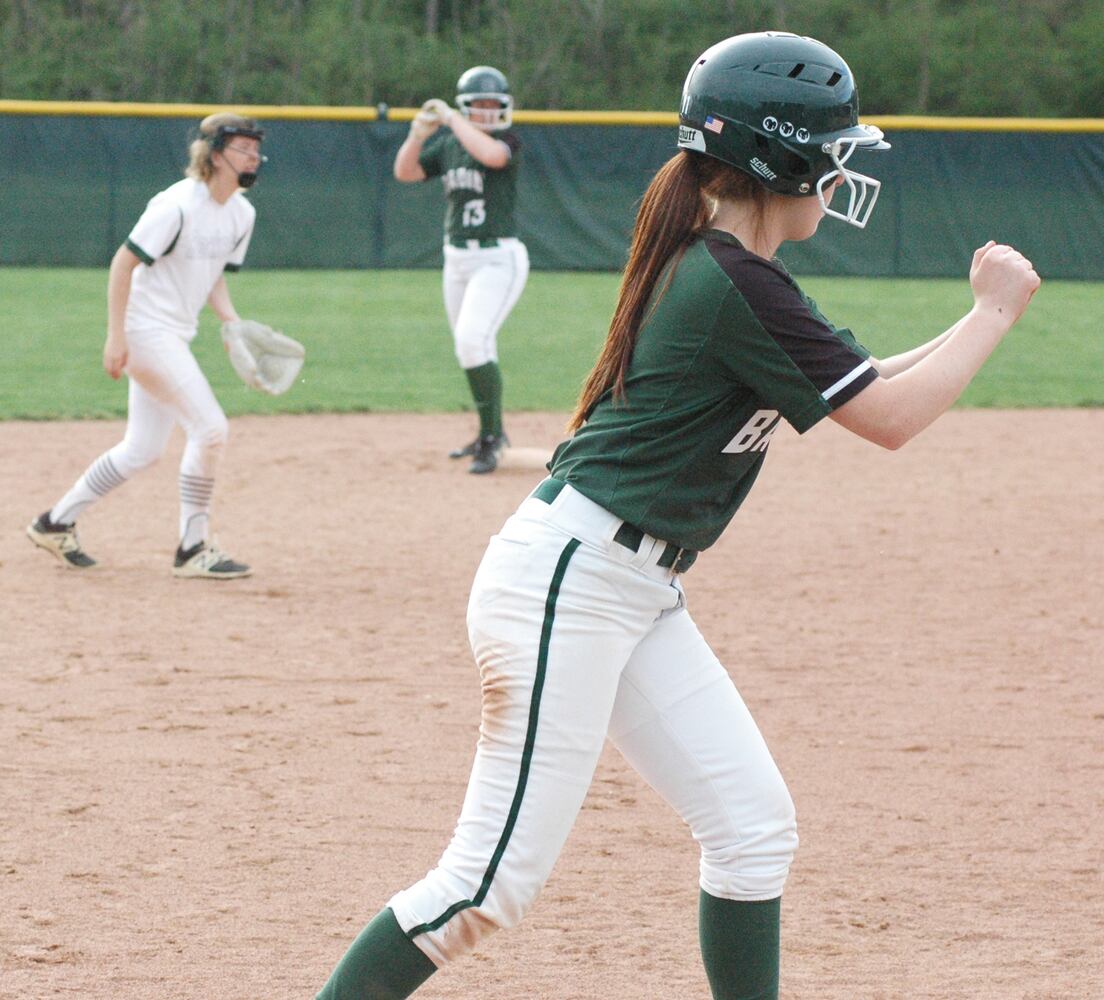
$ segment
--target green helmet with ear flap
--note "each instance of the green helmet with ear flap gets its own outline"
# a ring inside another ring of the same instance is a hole
[[[496,129],[509,127],[512,120],[513,98],[509,91],[508,83],[504,74],[494,67],[482,65],[470,68],[462,74],[457,83],[456,105],[465,118],[472,119],[472,107],[474,101],[497,101],[498,111],[491,126]]]
[[[782,32],[763,32],[734,36],[711,47],[694,62],[685,81],[680,110],[679,147],[704,153],[749,173],[771,191],[790,196],[818,196],[827,213],[864,228],[876,199],[881,183],[843,166],[856,148],[889,149],[878,128],[858,123],[858,94],[851,71],[842,58],[829,47],[813,39]],[[824,194],[825,188],[841,176],[851,195],[846,213],[830,209]]]

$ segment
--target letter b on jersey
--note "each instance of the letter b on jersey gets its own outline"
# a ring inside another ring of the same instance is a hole
[[[761,409],[755,413],[724,448],[722,453],[742,453],[750,451],[765,451],[779,422],[779,414],[777,410]]]

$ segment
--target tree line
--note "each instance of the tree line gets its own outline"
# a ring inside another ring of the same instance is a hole
[[[839,51],[855,71],[864,115],[903,114],[1056,117],[1104,117],[1104,5],[1098,0],[672,0],[229,0],[207,5],[188,0],[0,0],[0,98],[352,106],[417,106],[429,96],[452,97],[459,72],[473,64],[492,63],[508,75],[519,107],[546,109],[675,110],[683,78],[693,58],[716,40],[745,31],[780,29],[816,37]]]

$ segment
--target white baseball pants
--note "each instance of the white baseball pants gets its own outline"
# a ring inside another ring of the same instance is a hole
[[[607,734],[624,756],[685,820],[701,849],[700,887],[715,897],[762,901],[780,896],[797,841],[793,803],[762,737],[734,685],[690,618],[679,578],[654,564],[664,546],[647,537],[636,553],[612,541],[621,521],[568,486],[549,504],[529,497],[492,540],[476,575],[468,609],[469,635],[482,680],[483,708],[476,757],[458,825],[438,865],[425,878],[388,901],[402,929],[439,966],[469,951],[489,932],[518,923],[547,880],[584,799]]]
[[[181,463],[181,472],[201,477],[213,477],[228,437],[228,422],[187,342],[170,333],[137,337],[130,348],[126,372],[130,380],[127,431],[118,457],[135,471],[152,463],[163,453],[174,425],[179,424],[185,431],[187,441]]]
[[[522,293],[529,273],[529,260],[526,246],[515,238],[502,238],[495,247],[460,248],[446,243],[444,249],[443,293],[449,324],[453,334],[456,357],[462,369],[475,368],[497,360],[497,334]]]
[[[216,470],[228,437],[228,422],[186,340],[168,331],[134,334],[128,333],[128,414],[124,440],[100,456],[53,509],[52,518],[68,523],[107,492],[158,460],[164,452],[174,425],[179,423],[188,437],[180,465],[180,537],[188,542],[205,539]]]

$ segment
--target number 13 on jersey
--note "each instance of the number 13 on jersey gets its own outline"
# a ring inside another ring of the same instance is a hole
[[[473,199],[464,204],[462,212],[462,225],[466,228],[473,228],[482,225],[486,218],[485,203],[484,199]]]

